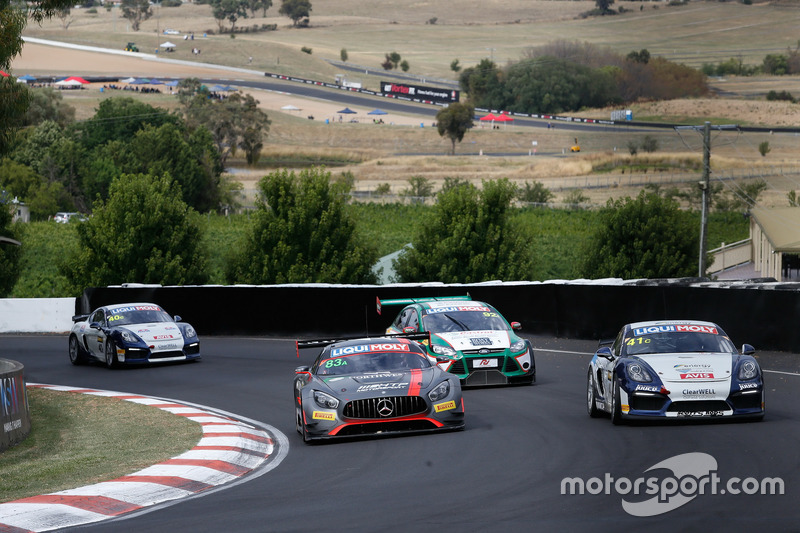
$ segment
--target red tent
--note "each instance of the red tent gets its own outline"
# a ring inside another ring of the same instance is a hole
[[[76,81],[82,84],[86,84],[90,83],[86,80],[80,77],[74,76],[71,76],[62,81],[70,82],[68,81]]]
[[[509,122],[514,120],[514,118],[509,115],[505,112],[504,112],[494,118],[496,119],[495,120],[499,122]]]
[[[493,124],[497,117],[498,116],[496,116],[490,112],[490,113],[485,116],[480,118],[479,121],[484,122],[490,122]]]

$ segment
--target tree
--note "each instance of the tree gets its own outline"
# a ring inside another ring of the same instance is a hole
[[[247,18],[247,10],[249,5],[248,0],[213,0],[211,4],[213,17],[217,20],[220,30],[222,30],[222,23],[227,20],[231,24],[230,29],[231,34],[235,33],[236,23],[239,18]]]
[[[0,76],[0,156],[6,155],[11,151],[16,135],[17,130],[24,124],[26,111],[29,105],[30,92],[23,83],[18,83],[15,78]]]
[[[148,125],[158,127],[166,123],[179,124],[181,120],[179,116],[130,97],[113,97],[101,101],[94,116],[90,120],[80,123],[82,144],[89,150],[113,140],[127,142],[133,139],[136,132]]]
[[[433,212],[423,221],[421,229],[412,241],[412,246],[406,249],[393,263],[400,282],[420,282],[439,281],[445,283],[473,283],[497,279],[509,281],[534,279],[534,268],[531,238],[519,227],[512,224],[509,211],[516,191],[514,186],[506,179],[491,181],[484,181],[482,191],[471,184],[454,187],[438,195]]]
[[[429,179],[423,176],[413,176],[408,179],[409,187],[405,189],[401,192],[401,195],[412,199],[412,201],[421,203],[424,202],[425,198],[432,196],[433,192],[433,185],[431,184]]]
[[[187,88],[185,93],[178,95],[185,106],[185,113],[190,127],[204,126],[211,134],[220,156],[220,162],[223,166],[230,155],[234,155],[238,148],[244,149],[249,162],[255,162],[258,152],[262,146],[264,138],[268,133],[271,122],[266,114],[257,106],[259,102],[250,95],[235,93],[222,100],[208,98],[202,90],[191,96]]]
[[[63,128],[74,122],[75,116],[75,108],[67,104],[63,100],[63,91],[59,91],[48,87],[33,89],[30,93],[31,99],[24,120],[24,125],[28,126],[33,125],[37,125],[46,120],[50,120],[55,122]]]
[[[768,141],[764,141],[760,143],[759,142],[758,149],[759,153],[764,157],[771,151],[771,149]]]
[[[28,17],[40,24],[44,19],[53,17],[58,9],[68,8],[74,5],[74,0],[34,0],[27,2],[14,2],[7,0],[0,0],[0,69],[8,70],[12,59],[21,53],[24,41],[21,36],[26,26]],[[21,127],[29,103],[29,91],[24,85],[19,83],[11,76],[6,77],[0,76],[0,157],[9,153],[16,130]]]
[[[591,279],[613,277],[626,279],[645,278],[669,278],[693,276],[697,271],[697,257],[699,245],[699,232],[691,213],[682,211],[676,201],[642,190],[636,198],[610,199],[600,213],[595,231],[584,252],[584,261],[581,267],[583,276]]]
[[[122,0],[121,5],[123,17],[131,23],[131,29],[134,31],[139,31],[141,23],[147,20],[154,14],[151,6],[149,0]]]
[[[330,183],[330,172],[317,167],[301,171],[299,176],[285,169],[276,171],[263,178],[259,184],[260,195],[253,221],[236,255],[228,260],[227,277],[229,282],[266,284],[277,283],[373,283],[377,280],[371,269],[377,258],[377,252],[362,243],[355,230],[355,223],[347,212],[342,185]]]
[[[63,206],[75,207],[84,212],[87,208],[81,188],[80,170],[87,161],[86,150],[66,131],[51,121],[44,121],[33,129],[26,139],[13,154],[13,158],[16,162],[29,166],[48,183],[59,183],[66,196],[57,199],[58,203]]]
[[[471,105],[454,102],[439,111],[436,116],[437,128],[440,136],[447,136],[451,141],[451,154],[454,155],[456,142],[461,142],[467,130],[473,126],[474,109]]]
[[[453,72],[458,73],[460,72],[462,68],[459,62],[459,59],[454,59],[450,64],[450,68]]]
[[[346,49],[344,48],[343,47],[340,51],[340,58],[342,62],[347,62],[348,58],[348,53]]]
[[[247,7],[250,12],[251,17],[256,17],[256,11],[261,10],[262,12],[262,17],[266,16],[266,12],[272,5],[272,0],[246,0]]]
[[[532,183],[526,181],[523,188],[519,189],[517,193],[518,200],[522,202],[538,204],[547,204],[555,197],[554,193],[540,182],[535,181]]]
[[[595,0],[596,6],[597,6],[597,10],[604,14],[611,11],[610,6],[614,4],[614,0]]]
[[[76,295],[87,286],[104,286],[128,282],[151,283],[166,285],[201,284],[207,280],[205,272],[206,256],[202,248],[199,215],[183,202],[181,189],[169,175],[153,176],[142,174],[125,174],[112,182],[108,200],[98,202],[90,219],[77,227],[79,246],[64,262],[62,269]]]
[[[70,7],[60,8],[61,9],[56,10],[55,16],[61,21],[62,28],[66,31],[75,19],[71,16],[71,11]]]
[[[65,191],[61,183],[47,181],[30,167],[8,159],[0,160],[0,189],[4,189],[10,198],[17,197],[27,205],[33,220],[45,220],[54,213],[61,210],[69,211],[73,210],[74,206]]]
[[[654,137],[650,135],[645,135],[642,142],[641,146],[643,151],[647,153],[652,153],[658,150],[659,145],[658,140]]]
[[[295,27],[303,26],[307,26],[312,6],[309,0],[282,0],[282,4],[279,13],[288,17],[292,20]]]
[[[21,253],[20,246],[12,243],[0,242],[0,297],[8,297],[16,282],[20,273],[20,261]],[[9,202],[10,198],[4,191],[0,191],[0,236],[19,242],[20,238],[20,230],[16,225],[12,223],[12,214]]]

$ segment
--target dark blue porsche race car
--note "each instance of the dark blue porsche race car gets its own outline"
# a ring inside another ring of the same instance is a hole
[[[159,306],[151,303],[128,303],[100,307],[88,315],[78,315],[73,317],[73,324],[69,337],[69,356],[71,363],[76,365],[93,360],[104,362],[110,368],[125,364],[160,363],[178,361],[196,360],[201,357],[198,337],[194,328],[189,324],[182,322],[180,316],[172,317]]]

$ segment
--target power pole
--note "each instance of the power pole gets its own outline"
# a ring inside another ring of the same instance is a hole
[[[702,127],[703,135],[703,167],[702,178],[698,185],[702,192],[701,221],[699,250],[698,273],[698,277],[705,277],[707,268],[706,261],[707,236],[708,224],[708,213],[710,198],[710,155],[711,141],[710,134],[712,127],[710,122],[706,121]],[[713,126],[713,129],[722,130],[733,130],[738,129],[738,125],[721,125],[719,126]],[[676,126],[675,130],[690,129],[699,131],[701,126]]]
[[[708,223],[709,188],[710,186],[710,135],[711,125],[709,121],[705,121],[703,131],[703,170],[702,179],[699,185],[702,192],[701,225],[699,251],[699,264],[698,277],[704,277],[706,270],[707,229]]]

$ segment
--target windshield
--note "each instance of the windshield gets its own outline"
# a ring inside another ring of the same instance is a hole
[[[692,353],[701,352],[724,353],[737,353],[735,346],[728,338],[721,335],[710,333],[662,333],[664,332],[641,335],[636,335],[632,333],[623,340],[623,355],[634,355],[668,353]]]
[[[486,307],[481,310],[469,311],[427,309],[423,318],[424,330],[436,333],[462,331],[496,330],[501,331],[509,330],[509,326],[500,314],[490,308]]]
[[[316,373],[322,375],[337,375],[389,371],[420,369],[429,368],[431,364],[428,359],[418,353],[406,352],[382,352],[378,353],[370,353],[356,354],[332,357],[323,357],[319,362]]]
[[[109,309],[107,319],[109,326],[162,322],[173,322],[172,317],[158,306],[149,305],[143,306],[132,306]]]

